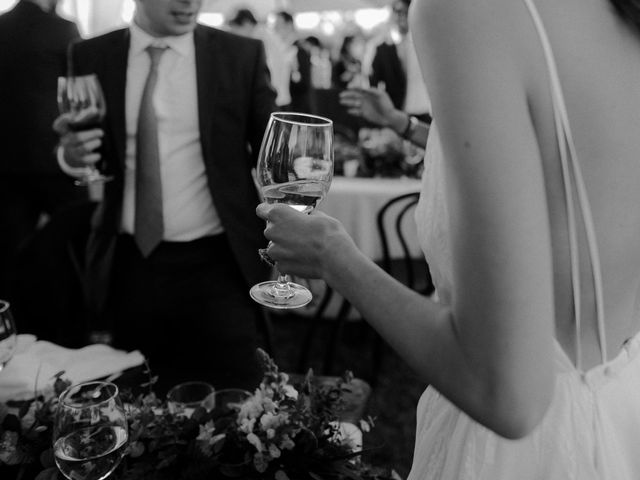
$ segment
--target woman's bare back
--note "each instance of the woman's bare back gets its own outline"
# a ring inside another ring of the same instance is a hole
[[[594,221],[602,269],[607,349],[610,357],[618,353],[624,341],[640,330],[640,89],[636,87],[640,74],[640,36],[620,19],[607,0],[536,0],[537,5],[554,52],[578,155],[581,164]],[[555,276],[556,336],[567,353],[575,362],[575,326],[573,321],[566,209],[552,114],[547,74],[539,42],[530,41],[525,46],[536,61],[531,63],[530,106],[543,158],[550,216]],[[579,231],[580,245],[582,304],[582,342],[583,369],[602,363],[596,328],[593,283],[583,228]]]

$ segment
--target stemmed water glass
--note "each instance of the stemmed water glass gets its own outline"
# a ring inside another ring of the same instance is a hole
[[[284,203],[300,212],[311,213],[328,192],[333,175],[333,123],[329,119],[313,115],[298,113],[275,112],[271,115],[260,149],[256,174],[258,184],[266,203]],[[287,275],[283,275],[278,272],[277,280],[262,282],[251,288],[250,295],[256,302],[269,307],[281,309],[302,307],[311,301],[313,295],[306,287],[290,281]]]
[[[117,385],[107,382],[89,382],[69,387],[60,395],[55,420],[53,436],[53,448],[56,465],[62,474],[70,480],[102,480],[109,476],[119,465],[125,452],[128,438],[128,431],[126,415],[120,398]]]
[[[2,371],[11,358],[12,358],[16,348],[17,340],[17,334],[15,325],[10,308],[10,304],[4,300],[0,300],[0,371]]]
[[[60,113],[71,115],[69,126],[73,131],[87,130],[93,128],[100,128],[106,114],[105,100],[99,80],[95,74],[90,75],[62,77],[58,78],[57,100]],[[103,175],[93,163],[87,167],[86,174],[74,183],[84,187],[90,184],[109,181],[113,178]]]

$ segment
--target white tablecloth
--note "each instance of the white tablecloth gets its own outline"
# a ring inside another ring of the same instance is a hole
[[[321,211],[341,221],[361,251],[374,260],[381,259],[382,249],[379,235],[376,224],[377,215],[380,208],[390,199],[403,194],[420,191],[421,181],[416,179],[402,178],[357,178],[335,177],[328,194],[319,207]],[[407,235],[406,239],[412,256],[417,257],[422,255],[417,236],[412,209],[404,218]],[[402,256],[401,247],[395,236],[391,235],[389,244],[391,256],[395,258]],[[386,223],[387,231],[396,231],[393,217],[390,222]]]

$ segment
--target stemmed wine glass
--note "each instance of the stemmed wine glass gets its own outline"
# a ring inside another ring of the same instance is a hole
[[[106,108],[104,96],[98,79],[95,74],[80,76],[58,77],[57,99],[60,113],[67,113],[71,115],[70,128],[75,131],[99,128],[106,114]],[[113,178],[103,175],[94,164],[87,166],[86,174],[74,183],[84,187],[90,184],[109,181]]]
[[[89,382],[69,387],[60,395],[55,418],[53,437],[53,448],[56,465],[62,474],[70,480],[102,480],[109,476],[119,465],[125,452],[128,438],[128,431],[126,415],[120,398],[117,385],[107,382]]]
[[[271,115],[263,139],[259,155],[256,175],[258,184],[267,203],[283,203],[301,212],[310,213],[327,194],[333,175],[333,123],[329,119],[313,115],[298,113],[275,112]],[[250,295],[256,302],[269,307],[282,309],[302,307],[310,302],[312,294],[306,287],[290,281],[288,276],[278,273],[277,280],[262,282],[251,288]]]
[[[6,301],[0,299],[0,370],[1,372],[13,356],[17,342],[17,334],[15,325],[10,308],[10,304]]]

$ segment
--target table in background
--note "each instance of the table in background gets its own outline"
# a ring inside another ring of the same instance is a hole
[[[328,194],[320,205],[319,210],[341,221],[345,228],[361,251],[373,260],[380,260],[382,256],[382,248],[379,233],[377,229],[377,214],[381,207],[391,199],[400,195],[421,191],[421,181],[417,179],[401,178],[360,178],[334,177]],[[412,214],[406,218],[407,243],[412,256],[417,258],[422,255]],[[403,255],[400,244],[397,239],[391,238],[389,244],[391,258],[398,258]],[[392,218],[386,226],[388,231],[395,228]]]

